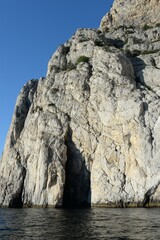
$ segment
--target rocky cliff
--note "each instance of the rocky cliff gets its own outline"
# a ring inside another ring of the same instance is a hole
[[[139,0],[141,1],[135,0],[125,0],[127,1],[121,0],[115,0],[111,9],[103,18],[101,22],[101,28],[104,30],[108,30],[113,27],[117,27],[125,25],[129,27],[130,26],[144,27],[146,25],[152,27],[158,25],[160,25],[160,10],[159,12],[160,6],[160,0]]]
[[[128,26],[124,24],[112,26],[109,31],[103,24],[102,30],[90,29],[78,29],[74,36],[64,44],[60,46],[49,61],[47,74],[45,78],[29,81],[23,88],[18,97],[10,129],[6,141],[4,152],[0,166],[0,205],[12,207],[33,206],[53,206],[57,207],[84,206],[94,205],[127,207],[131,206],[148,206],[159,205],[160,201],[160,64],[160,28],[158,24],[148,27],[143,20],[143,28],[136,25]],[[134,3],[136,7],[137,1],[121,1],[121,5]],[[120,1],[116,0],[111,10],[116,6],[120,7]],[[124,19],[128,16],[124,11]]]

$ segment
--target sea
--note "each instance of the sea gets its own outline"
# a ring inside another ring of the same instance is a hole
[[[50,208],[46,209],[35,208],[9,209],[0,209],[0,240],[41,240],[77,240],[81,239],[86,240],[90,239],[95,240],[111,240],[160,240],[160,208],[108,208],[74,209],[54,209]]]

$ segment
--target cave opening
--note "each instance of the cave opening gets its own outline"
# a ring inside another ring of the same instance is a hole
[[[12,198],[9,203],[9,208],[22,208],[23,206],[22,197],[21,199],[21,194],[17,193],[13,195]]]
[[[91,205],[91,198],[90,177],[90,173],[86,167],[85,162],[85,160],[81,153],[72,140],[72,131],[70,130],[67,137],[66,141],[67,151],[67,160],[65,169],[66,173],[66,179],[64,188],[63,203],[63,207],[66,208],[81,208],[90,207]]]
[[[22,200],[23,196],[22,195],[24,187],[24,182],[26,175],[26,170],[25,168],[21,166],[21,179],[19,183],[19,185],[16,192],[13,194],[9,202],[9,208],[22,208],[23,206],[23,198]]]

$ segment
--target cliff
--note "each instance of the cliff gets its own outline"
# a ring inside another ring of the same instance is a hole
[[[158,206],[160,202],[160,179],[159,175],[160,163],[160,72],[160,27],[157,23],[153,26],[148,27],[143,20],[143,27],[135,25],[129,26],[124,24],[107,27],[99,29],[78,29],[73,37],[63,45],[60,46],[49,61],[47,74],[45,78],[29,81],[23,88],[18,97],[0,166],[0,205],[12,207],[51,206],[57,207],[84,206],[94,205],[127,207],[131,206]],[[120,1],[116,0],[111,10],[120,5],[137,3],[137,1]],[[124,19],[128,16],[124,14]]]
[[[125,0],[127,1],[121,0],[115,0],[112,7],[109,12],[103,18],[101,22],[101,28],[104,30],[109,30],[109,29],[125,25],[129,27],[130,26],[142,27],[146,25],[150,26],[151,27],[155,26],[160,25],[160,10],[159,12],[160,5],[160,1],[158,0],[139,0],[141,1],[133,0]]]

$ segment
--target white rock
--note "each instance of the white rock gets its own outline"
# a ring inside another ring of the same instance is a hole
[[[31,81],[26,84],[18,97],[10,129],[7,137],[4,151],[0,165],[0,205],[13,207],[30,206],[78,206],[95,205],[118,206],[144,206],[148,203],[160,202],[159,174],[160,166],[159,160],[160,156],[160,139],[159,134],[160,126],[159,73],[158,56],[153,54],[145,56],[140,55],[139,60],[135,57],[128,58],[121,50],[109,44],[108,40],[100,31],[91,29],[79,29],[71,39],[57,50],[50,60],[48,66],[47,77],[38,81]]]

